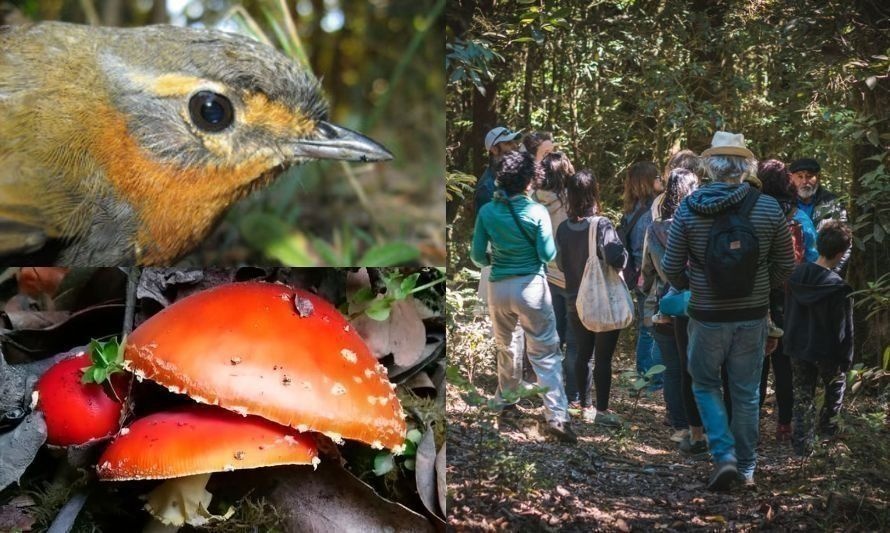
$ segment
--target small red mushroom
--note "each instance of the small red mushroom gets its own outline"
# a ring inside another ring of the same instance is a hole
[[[134,422],[120,433],[105,450],[98,462],[97,471],[100,479],[110,481],[149,479],[168,479],[149,494],[146,509],[162,524],[179,527],[184,524],[203,525],[214,519],[226,519],[231,512],[216,517],[207,511],[212,495],[204,489],[211,473],[280,465],[316,465],[319,461],[314,440],[311,436],[254,416],[243,417],[218,407],[193,405],[173,410],[149,415]]]
[[[214,404],[243,415],[252,414],[299,430],[322,432],[338,443],[344,438],[360,440],[377,448],[402,449],[406,431],[405,416],[383,366],[379,364],[360,337],[333,305],[316,295],[279,284],[248,282],[223,285],[184,298],[144,322],[130,336],[126,346],[125,365],[140,378],[150,379],[174,392],[186,394],[200,403]]]
[[[37,408],[44,413],[48,433],[47,444],[61,446],[82,445],[92,440],[109,436],[118,431],[123,407],[122,399],[126,393],[128,377],[124,374],[118,374],[111,377],[111,386],[117,397],[111,396],[103,385],[92,383],[82,384],[83,369],[91,364],[90,358],[83,352],[71,357],[60,361],[48,369],[37,382],[35,389],[38,395]]]

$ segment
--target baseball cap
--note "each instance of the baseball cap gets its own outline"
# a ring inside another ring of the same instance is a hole
[[[497,143],[517,140],[522,138],[522,133],[514,132],[504,127],[495,127],[486,134],[485,141],[485,145],[486,151],[490,150]]]
[[[815,174],[819,174],[821,168],[819,164],[815,159],[809,158],[802,158],[791,163],[788,170],[791,173],[802,171],[809,171]]]

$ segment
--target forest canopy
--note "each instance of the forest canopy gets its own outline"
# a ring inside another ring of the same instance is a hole
[[[887,170],[890,145],[890,5],[870,0],[813,2],[741,1],[634,1],[455,0],[446,17],[449,216],[452,226],[452,265],[467,266],[463,250],[472,228],[472,187],[488,160],[482,143],[486,131],[499,124],[521,131],[549,130],[577,168],[590,168],[601,181],[606,206],[618,209],[626,168],[635,161],[650,160],[662,167],[671,153],[685,147],[699,152],[708,147],[715,130],[740,132],[759,159],[777,158],[787,162],[809,156],[821,162],[821,184],[843,198],[855,229],[856,249],[848,278],[859,293],[860,321],[871,315],[860,341],[865,342],[868,362],[879,362],[887,342],[887,310],[890,294],[887,236],[890,231],[890,177]]]

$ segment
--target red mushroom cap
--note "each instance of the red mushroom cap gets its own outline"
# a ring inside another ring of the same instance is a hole
[[[81,382],[83,373],[82,369],[91,365],[91,360],[86,354],[82,353],[60,361],[48,369],[37,382],[35,389],[38,393],[38,407],[44,414],[47,427],[47,444],[60,446],[81,445],[91,440],[108,436],[119,430],[123,404],[116,398],[110,396],[102,385],[94,383],[85,384]],[[122,398],[127,392],[127,375],[120,374],[110,377],[116,393]]]
[[[377,447],[402,448],[406,430],[404,413],[382,366],[376,360],[360,337],[332,305],[316,295],[279,284],[250,282],[224,285],[192,295],[173,304],[137,327],[127,342],[125,357],[128,366],[138,377],[153,380],[174,392],[186,394],[198,402],[217,405],[241,414],[251,414],[304,431],[319,431],[339,442],[341,438],[356,439]]]
[[[254,416],[243,417],[216,407],[194,405],[171,411],[156,413],[137,420],[112,441],[98,461],[97,472],[102,480],[163,479],[209,473],[290,464],[314,464],[318,462],[315,442],[311,436]]]

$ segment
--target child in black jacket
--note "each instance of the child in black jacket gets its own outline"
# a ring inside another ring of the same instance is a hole
[[[853,325],[851,288],[834,270],[851,244],[851,230],[840,221],[831,220],[824,223],[818,234],[817,247],[819,258],[815,263],[803,263],[796,268],[789,280],[790,294],[786,303],[784,352],[792,358],[794,391],[794,424],[792,442],[796,456],[805,457],[811,453],[815,436],[814,428],[815,408],[814,396],[817,383],[820,379],[825,386],[825,401],[820,413],[818,429],[820,436],[831,436],[837,431],[836,419],[841,407],[846,383],[845,372],[850,367],[853,356]]]

